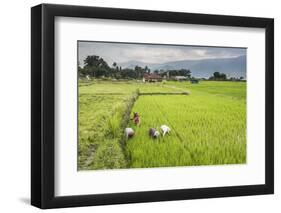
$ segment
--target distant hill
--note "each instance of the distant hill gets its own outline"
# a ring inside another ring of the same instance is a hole
[[[123,63],[117,64],[125,68],[133,68],[137,65],[143,67],[148,66],[152,70],[160,69],[164,70],[175,69],[188,69],[192,72],[192,76],[208,78],[216,71],[224,73],[229,77],[238,77],[242,76],[246,79],[246,55],[233,58],[206,59],[198,60],[188,60],[174,61],[163,63],[156,64],[148,63],[137,61],[131,61]]]

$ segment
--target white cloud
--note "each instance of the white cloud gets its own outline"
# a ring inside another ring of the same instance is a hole
[[[165,45],[141,44],[118,43],[110,42],[82,42],[84,41],[78,43],[78,48],[79,60],[82,65],[86,56],[91,55],[97,55],[103,57],[110,65],[114,62],[121,63],[131,61],[139,61],[149,63],[163,63],[171,61],[190,60],[197,60],[211,58],[226,58],[235,57],[246,54],[246,48],[233,48],[213,47],[191,46]]]

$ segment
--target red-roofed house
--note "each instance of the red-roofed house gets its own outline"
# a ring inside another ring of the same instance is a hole
[[[145,73],[143,77],[143,82],[161,82],[163,80],[161,76],[160,75],[155,73],[150,73],[152,74]]]

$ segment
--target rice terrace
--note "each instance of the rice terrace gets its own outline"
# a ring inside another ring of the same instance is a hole
[[[78,117],[79,124],[78,129],[78,170],[167,167],[234,164],[246,164],[246,79],[246,63],[238,64],[245,55],[245,49],[233,48],[213,48],[172,46],[168,48],[166,46],[133,44],[92,42],[78,42],[79,57],[78,74],[79,72],[78,89],[79,104]],[[145,58],[138,62],[141,56],[136,56],[140,48],[148,52],[147,57],[153,58],[155,51],[160,51],[163,61],[155,57],[155,61],[145,62]],[[177,52],[177,60],[171,60],[163,60],[167,53]],[[178,59],[180,51],[184,53],[182,57]],[[111,61],[119,58],[120,62]],[[168,128],[167,135],[163,128]],[[127,50],[131,52],[124,56]],[[201,58],[205,54],[206,58]]]

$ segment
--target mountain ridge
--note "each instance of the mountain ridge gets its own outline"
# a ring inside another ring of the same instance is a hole
[[[124,68],[129,68],[133,69],[135,66],[139,66],[144,67],[146,66],[152,70],[152,71],[157,70],[164,70],[162,71],[177,69],[189,69],[194,77],[207,78],[211,76],[214,72],[218,72],[225,73],[229,77],[242,77],[246,78],[246,55],[236,57],[228,58],[202,59],[200,60],[185,60],[173,61],[162,63],[148,63],[135,60],[121,63],[117,64]]]

